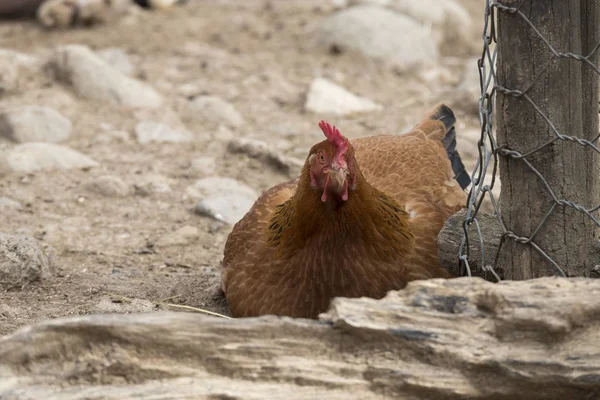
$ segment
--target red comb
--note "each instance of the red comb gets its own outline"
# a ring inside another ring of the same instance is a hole
[[[335,147],[336,151],[335,158],[336,162],[340,162],[348,149],[348,139],[343,136],[337,128],[324,121],[320,121],[319,126],[329,142]]]
[[[326,137],[328,141],[338,149],[347,149],[348,139],[343,136],[337,128],[322,120],[319,124],[320,128]]]

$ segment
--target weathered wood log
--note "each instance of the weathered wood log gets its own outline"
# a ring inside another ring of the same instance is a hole
[[[473,223],[468,227],[469,237],[469,266],[471,270],[471,275],[475,277],[481,277],[489,281],[496,282],[497,278],[488,270],[483,268],[482,261],[487,265],[493,265],[499,248],[502,235],[501,225],[494,215],[478,212],[477,217],[479,228]],[[466,272],[459,262],[459,250],[464,236],[463,224],[466,217],[466,210],[461,210],[448,219],[438,236],[438,253],[441,264],[454,276],[465,276]],[[494,270],[502,280],[503,272],[499,267]],[[483,260],[482,257],[482,241],[483,243]]]
[[[162,313],[123,315],[99,315],[51,321],[25,328],[0,341],[0,399],[59,399],[64,400],[103,399],[378,399],[567,399],[600,398],[600,358],[597,351],[600,340],[600,280],[550,278],[493,284],[477,278],[412,282],[404,291],[390,293],[385,299],[335,299],[329,312],[318,321],[270,317],[231,320],[186,313]]]

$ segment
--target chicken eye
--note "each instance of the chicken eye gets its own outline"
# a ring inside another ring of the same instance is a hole
[[[323,153],[319,153],[318,156],[319,162],[323,164],[326,160],[325,161],[325,157]]]

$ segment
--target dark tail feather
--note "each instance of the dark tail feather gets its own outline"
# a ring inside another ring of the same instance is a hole
[[[442,104],[435,109],[430,117],[433,120],[440,120],[445,126],[447,131],[443,140],[443,144],[450,159],[455,178],[463,190],[471,183],[471,179],[464,166],[459,154],[456,149],[456,134],[454,125],[456,121],[453,111],[447,106]]]

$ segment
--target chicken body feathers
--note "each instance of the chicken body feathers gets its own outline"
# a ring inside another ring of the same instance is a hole
[[[246,215],[235,225],[226,242],[223,265],[223,288],[234,316],[249,316],[272,314],[314,318],[326,309],[332,296],[359,297],[382,297],[389,290],[402,288],[410,280],[450,276],[439,264],[437,253],[437,235],[448,217],[462,208],[467,196],[456,181],[450,154],[456,151],[445,142],[454,124],[454,116],[441,107],[437,108],[421,123],[403,136],[374,136],[351,140],[359,170],[373,188],[379,217],[371,219],[366,215],[359,219],[347,222],[356,226],[339,229],[349,231],[345,237],[334,238],[344,250],[342,256],[351,264],[370,257],[377,261],[375,265],[357,265],[353,268],[319,268],[319,264],[336,263],[340,260],[330,260],[324,248],[329,245],[307,235],[302,248],[295,249],[293,254],[282,250],[280,245],[295,216],[287,215],[294,212],[290,204],[298,189],[299,179],[277,185],[264,193]],[[388,249],[362,237],[360,229],[369,230],[382,237],[401,232],[393,242],[402,243],[404,247]],[[392,223],[398,224],[392,231],[380,227]]]

